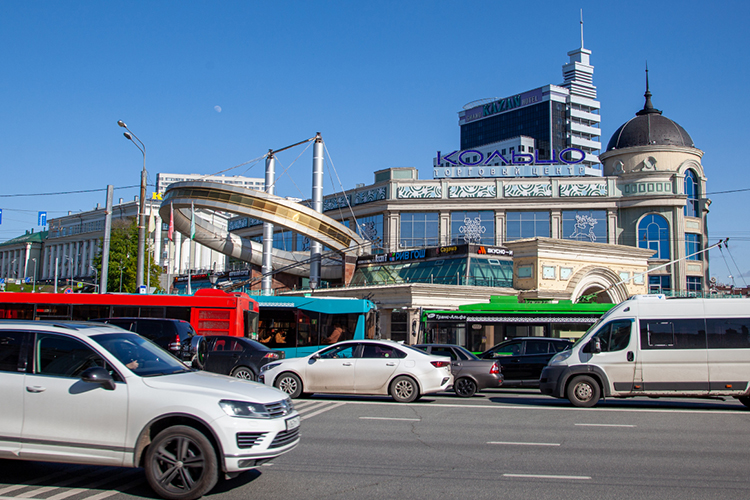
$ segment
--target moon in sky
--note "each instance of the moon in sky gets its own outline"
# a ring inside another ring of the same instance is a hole
[[[220,106],[216,105],[215,107],[214,105],[214,108],[217,113],[221,113],[222,109]]]

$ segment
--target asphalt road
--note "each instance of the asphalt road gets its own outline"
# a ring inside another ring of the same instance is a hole
[[[750,489],[750,410],[733,400],[652,399],[608,400],[591,409],[575,409],[564,400],[555,400],[529,390],[495,390],[465,400],[449,394],[428,396],[413,404],[395,404],[388,398],[318,396],[296,402],[302,417],[302,443],[291,452],[251,472],[221,483],[206,497],[217,500],[278,499],[436,499],[440,498],[499,499],[744,499]],[[84,500],[154,498],[140,470],[8,461],[0,461],[0,499]]]

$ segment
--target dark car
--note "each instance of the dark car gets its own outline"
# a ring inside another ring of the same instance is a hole
[[[239,378],[256,381],[261,367],[269,362],[284,358],[286,354],[282,351],[275,351],[256,341],[242,337],[224,336],[198,336],[197,354],[193,366],[210,372],[228,375]]]
[[[482,360],[461,346],[449,344],[419,344],[412,346],[425,351],[429,354],[450,357],[452,372],[454,378],[453,389],[458,396],[465,397],[471,397],[478,391],[488,388],[496,388],[502,386],[504,377],[499,364],[493,360]]]
[[[480,354],[478,358],[496,360],[501,365],[504,378],[503,387],[539,387],[539,381],[542,370],[554,355],[570,347],[573,343],[565,339],[544,337],[520,337],[505,341]]]
[[[110,318],[100,318],[91,320],[114,325],[136,333],[148,339],[174,355],[184,361],[190,361],[184,355],[183,345],[190,345],[190,339],[197,335],[191,324],[185,320],[162,318],[116,317]]]

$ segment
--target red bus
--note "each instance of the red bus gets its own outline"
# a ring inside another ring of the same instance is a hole
[[[230,335],[257,338],[259,308],[257,302],[244,293],[236,292],[229,293],[214,289],[200,289],[193,296],[120,294],[76,294],[8,292],[0,293],[0,319],[64,320],[85,321],[96,318],[129,317],[171,318],[188,321],[199,335]]]

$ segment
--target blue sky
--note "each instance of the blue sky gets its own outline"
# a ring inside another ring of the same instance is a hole
[[[142,163],[141,153],[123,137],[116,120],[123,120],[146,145],[149,184],[162,172],[264,176],[262,162],[231,168],[322,132],[334,171],[326,174],[326,194],[373,181],[373,171],[393,166],[418,166],[421,179],[431,179],[431,162],[436,152],[459,148],[458,111],[469,101],[489,97],[504,97],[562,80],[561,66],[580,43],[579,9],[584,9],[584,46],[593,51],[594,80],[602,106],[602,141],[605,146],[614,130],[643,106],[644,67],[647,60],[654,106],[684,127],[701,150],[708,182],[710,243],[730,237],[728,252],[711,251],[711,275],[742,287],[750,277],[750,230],[742,203],[748,199],[750,180],[743,157],[750,113],[747,21],[750,17],[750,3],[736,0],[711,4],[691,0],[654,2],[360,1],[227,1],[217,2],[7,1],[0,2],[0,69],[0,160],[2,167],[0,242],[36,228],[38,210],[48,211],[48,217],[89,210],[106,199],[103,191],[58,196],[51,193],[116,187],[114,199],[135,197]],[[312,149],[296,148],[280,155],[277,171],[289,170],[277,185],[277,194],[307,198],[310,194]]]

